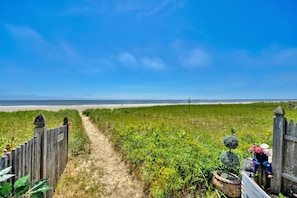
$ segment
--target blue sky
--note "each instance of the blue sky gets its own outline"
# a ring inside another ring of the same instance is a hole
[[[187,98],[200,99],[297,99],[297,0],[291,0],[187,0],[91,0],[29,1],[3,0],[0,4],[0,99],[183,99]]]

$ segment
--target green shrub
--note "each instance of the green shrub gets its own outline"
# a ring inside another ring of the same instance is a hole
[[[233,128],[232,127],[231,132],[232,135],[225,136],[224,139],[224,146],[230,149],[228,150],[230,151],[226,151],[221,154],[220,157],[221,162],[223,163],[226,168],[227,169],[229,170],[234,168],[240,164],[239,159],[237,155],[231,151],[231,149],[235,149],[237,148],[239,143],[237,137],[235,136],[236,130],[237,129]]]
[[[14,176],[14,174],[8,174],[10,171],[12,167],[8,167],[0,171],[0,185],[1,183],[0,190],[0,197],[6,198],[23,197],[27,197],[29,196],[33,198],[43,198],[44,196],[44,192],[46,192],[52,189],[53,188],[47,185],[46,186],[46,182],[49,180],[47,179],[43,179],[36,181],[32,186],[29,182],[28,184],[29,175],[27,175],[18,179],[12,184],[11,184],[5,181]]]

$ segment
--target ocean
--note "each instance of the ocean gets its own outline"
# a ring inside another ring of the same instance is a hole
[[[167,100],[0,100],[0,106],[48,106],[71,105],[129,105],[136,104],[134,105],[147,104],[189,104],[189,99],[182,99],[172,100]],[[231,103],[244,103],[265,102],[289,102],[287,101],[296,102],[297,99],[208,99],[191,99],[190,102],[192,104],[208,104]]]

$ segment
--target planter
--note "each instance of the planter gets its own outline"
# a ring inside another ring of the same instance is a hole
[[[240,197],[241,193],[241,179],[236,175],[232,173],[228,173],[229,176],[230,176],[229,178],[225,178],[220,175],[227,174],[227,173],[226,173],[219,171],[214,171],[212,181],[215,187],[229,197],[236,198],[236,197]]]

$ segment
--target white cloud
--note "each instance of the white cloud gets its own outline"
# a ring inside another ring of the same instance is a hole
[[[121,52],[123,53],[119,53],[116,57],[116,59],[122,63],[122,64],[130,66],[140,66],[153,69],[161,70],[166,68],[166,64],[163,59],[162,59],[159,57],[152,57],[146,56],[139,58],[132,54],[128,52]]]
[[[51,57],[55,56],[56,57],[60,57],[60,54],[56,52],[57,50],[54,45],[47,41],[40,33],[33,29],[29,27],[21,26],[16,26],[11,24],[7,24],[6,27],[7,31],[10,33],[14,40],[16,40],[15,45],[26,54],[30,54],[34,56],[38,55],[40,56],[47,57]]]
[[[116,2],[116,7],[117,11],[121,12],[132,11],[139,11],[144,9],[148,6],[143,2],[141,1],[137,2],[129,0],[120,0]]]
[[[124,53],[120,53],[118,56],[119,61],[120,61],[126,64],[131,64],[133,65],[137,63],[137,61],[135,57],[131,54],[127,52],[122,52]]]
[[[145,14],[144,12],[144,16],[150,16],[157,13],[163,9],[168,5],[169,1],[168,0],[164,0],[166,1],[163,1],[159,4],[154,7],[147,12]]]
[[[7,24],[6,27],[6,28],[11,35],[17,38],[24,39],[29,39],[36,40],[41,42],[46,43],[45,39],[36,31],[28,27],[22,26],[16,26],[11,24]]]
[[[161,58],[157,57],[143,57],[141,60],[142,63],[147,67],[155,69],[164,69],[166,68],[166,64],[165,63]]]
[[[197,48],[185,53],[180,57],[180,61],[182,65],[182,66],[190,68],[199,68],[207,66],[211,63],[211,58],[209,54],[204,50],[202,49]]]
[[[65,55],[68,55],[66,56],[70,57],[74,58],[79,56],[75,49],[67,42],[65,40],[61,40],[59,43],[60,48],[61,48]]]
[[[77,15],[85,13],[89,10],[88,6],[83,6],[85,7],[71,7],[69,8],[65,11],[61,13],[59,13],[57,14],[63,16],[70,15]]]
[[[124,12],[135,11],[138,15],[139,18],[146,17],[152,16],[157,14],[168,15],[169,15],[178,9],[182,9],[186,3],[188,1],[186,0],[173,0],[153,1],[148,1],[122,0],[118,0],[116,4],[116,10],[120,12]]]

